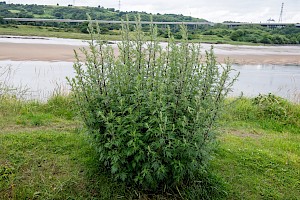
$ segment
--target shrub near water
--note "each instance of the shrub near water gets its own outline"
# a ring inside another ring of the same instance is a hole
[[[99,40],[93,40],[90,44],[89,49],[83,49],[86,59],[85,63],[80,62],[77,55],[77,62],[73,65],[77,76],[69,81],[76,98],[78,108],[89,134],[93,136],[93,141],[100,155],[100,161],[111,173],[115,179],[125,181],[130,184],[137,184],[146,189],[156,189],[162,186],[176,186],[192,182],[201,171],[205,169],[215,138],[214,127],[225,97],[236,78],[230,80],[229,75],[231,69],[229,65],[218,68],[213,51],[207,52],[205,62],[201,62],[200,45],[188,43],[186,27],[182,26],[182,41],[177,45],[171,35],[165,49],[157,42],[157,28],[151,25],[150,32],[150,41],[144,41],[144,34],[141,29],[141,24],[137,21],[133,35],[129,35],[129,25],[125,23],[122,28],[122,41],[118,44],[119,56],[115,57],[112,48]],[[90,31],[94,32],[93,25],[90,25]]]

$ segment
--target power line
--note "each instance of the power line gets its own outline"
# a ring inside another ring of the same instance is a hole
[[[279,23],[282,23],[283,19],[282,21],[283,15],[284,2],[283,4],[282,2],[281,10],[279,18]]]

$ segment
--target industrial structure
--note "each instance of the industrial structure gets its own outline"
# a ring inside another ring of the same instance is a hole
[[[283,13],[284,3],[282,3],[281,10],[278,23],[282,23],[282,19],[283,21],[282,17],[283,19]]]

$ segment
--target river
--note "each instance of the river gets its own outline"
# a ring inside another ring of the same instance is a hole
[[[27,88],[28,90],[26,98],[44,100],[53,94],[54,91],[67,92],[70,90],[65,77],[74,77],[74,72],[72,67],[73,63],[68,60],[68,62],[56,61],[49,59],[52,61],[35,61],[28,59],[24,60],[8,59],[10,54],[4,55],[6,50],[2,48],[2,55],[0,55],[0,66],[10,67],[11,71],[9,79],[5,79],[8,84],[17,87]],[[271,93],[288,99],[295,102],[300,102],[300,66],[297,64],[284,65],[279,63],[271,64],[260,63],[262,64],[250,64],[246,65],[238,64],[234,64],[233,67],[235,70],[240,72],[240,76],[233,89],[231,96],[237,96],[243,92],[244,96],[251,97],[261,94]],[[281,47],[263,47],[216,45],[215,50],[217,54],[232,55],[239,55],[246,56],[252,55],[255,61],[255,55],[271,55],[275,58],[276,56],[289,56],[296,58],[296,62],[300,61],[297,56],[300,56],[300,46],[290,47],[283,46]],[[86,43],[78,40],[49,38],[13,37],[9,36],[5,37],[3,35],[0,39],[0,49],[5,44],[19,44],[31,46],[35,44],[44,45],[49,45],[56,46],[54,45],[77,47],[86,45]],[[16,55],[22,55],[22,53],[18,53],[18,46],[16,45],[14,50]],[[204,44],[204,49],[208,49],[210,45]],[[4,81],[4,77],[0,77],[0,81]]]
[[[233,65],[233,69],[240,72],[239,80],[235,83],[231,96],[238,96],[242,91],[245,96],[252,97],[261,94],[273,93],[282,97],[289,99],[293,101],[297,101],[297,97],[300,93],[300,66],[263,65]],[[54,91],[66,92],[69,91],[69,87],[67,83],[66,77],[74,77],[73,62],[57,62],[35,61],[7,61],[0,61],[0,66],[10,66],[11,74],[7,81],[11,86],[28,88],[27,98],[40,99],[45,99],[52,95]]]

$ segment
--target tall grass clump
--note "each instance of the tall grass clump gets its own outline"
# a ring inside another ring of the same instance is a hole
[[[18,94],[21,98],[21,96],[27,92],[20,87],[19,88],[11,86],[9,83],[10,79],[12,76],[12,71],[10,67],[8,66],[0,66],[0,117],[5,117],[10,114],[16,111],[19,107],[19,100],[16,98]]]
[[[228,106],[222,117],[222,121],[228,125],[228,122],[232,122],[233,124],[240,125],[244,123],[242,122],[251,123],[264,129],[273,130],[277,132],[283,132],[287,131],[293,133],[300,133],[300,105],[270,93],[268,94],[260,94],[253,98],[248,98],[230,99],[226,101],[233,106]]]
[[[7,83],[10,76],[10,69],[11,68],[7,67],[0,66],[0,98],[1,98],[5,95],[7,94],[10,89],[10,87],[8,87]]]
[[[12,84],[11,83],[11,79],[13,78],[14,72],[11,68],[10,66],[0,66],[0,99],[9,97],[12,98],[12,97],[15,98],[21,99],[25,97],[29,89],[21,85],[19,86],[15,86]]]
[[[154,189],[184,185],[195,181],[199,174],[204,171],[209,159],[215,138],[215,126],[223,104],[224,99],[236,79],[228,77],[231,71],[230,65],[219,67],[212,49],[205,54],[205,60],[200,56],[200,45],[188,43],[187,27],[181,26],[182,39],[180,43],[175,43],[174,39],[170,34],[165,48],[158,42],[156,26],[150,24],[150,40],[146,41],[140,21],[136,21],[134,32],[130,33],[129,23],[122,23],[122,40],[118,45],[119,52],[117,56],[111,46],[96,38],[99,34],[92,34],[92,40],[88,49],[81,49],[85,56],[85,61],[81,60],[75,51],[77,62],[73,63],[76,74],[75,78],[69,79],[79,112],[94,143],[100,156],[99,162],[108,169],[116,180],[126,181],[126,183],[139,186],[145,189]],[[99,27],[90,24],[89,29],[91,33],[100,32]]]

